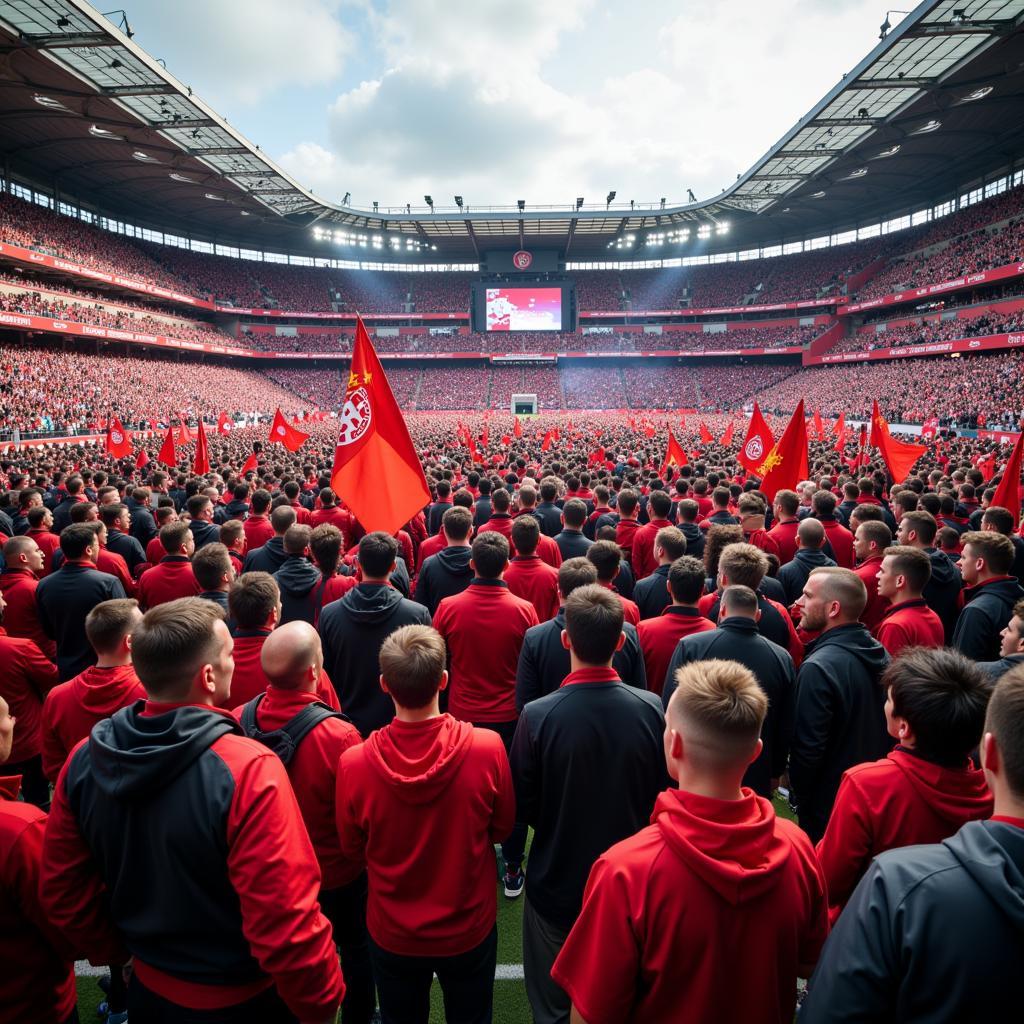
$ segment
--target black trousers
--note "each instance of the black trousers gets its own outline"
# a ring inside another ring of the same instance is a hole
[[[507,866],[517,867],[521,866],[525,853],[526,842],[528,835],[528,826],[524,823],[516,822],[509,836],[502,844],[502,856]],[[484,728],[495,732],[501,737],[507,754],[510,750],[518,719],[505,722],[499,722],[473,723],[476,728]]]
[[[456,956],[420,957],[401,956],[382,949],[370,940],[371,959],[379,996],[382,1024],[427,1024],[430,1010],[430,991],[433,975],[437,975],[443,996],[446,1024],[490,1024],[492,1018],[493,990],[497,951],[496,926],[481,944],[465,953]]]
[[[366,928],[367,876],[365,872],[349,884],[332,890],[321,890],[319,900],[323,913],[332,924],[334,941],[339,950],[346,987],[341,1018],[343,1024],[370,1024],[376,1005],[376,997]]]
[[[297,1020],[288,1009],[273,986],[251,999],[237,1005],[211,1010],[194,1010],[173,1003],[147,989],[133,973],[128,986],[128,1007],[129,1021],[139,1021],[148,1024],[256,1024],[297,1024]]]
[[[39,807],[45,811],[49,810],[51,797],[49,783],[43,772],[41,754],[20,762],[10,762],[0,765],[0,775],[7,777],[22,775],[21,793],[25,801]]]

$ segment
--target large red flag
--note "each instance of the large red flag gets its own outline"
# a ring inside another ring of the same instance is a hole
[[[513,435],[517,439],[522,437],[523,433],[523,430],[521,422],[518,416],[514,417],[515,421]]]
[[[146,466],[150,460],[149,459],[148,454],[144,448],[140,448],[137,454],[135,464],[137,468],[142,468]]]
[[[178,436],[178,443],[183,445],[193,440],[191,432],[187,424],[187,419],[182,413],[178,412],[177,415],[180,425]]]
[[[1022,431],[1016,442],[995,494],[990,505],[1008,509],[1014,517],[1015,524],[1019,519],[1021,507],[1021,492],[1020,483],[1022,468],[1022,454],[1024,454],[1024,431]]]
[[[766,453],[771,452],[775,445],[775,439],[756,402],[755,401],[746,436],[738,454],[738,460],[750,473],[757,473],[759,468],[764,461]]]
[[[218,434],[223,435],[229,434],[233,428],[234,424],[226,412],[222,411],[218,417],[217,428]]]
[[[661,468],[660,474],[663,478],[669,465],[674,464],[679,468],[688,465],[686,454],[675,438],[669,425],[668,430],[668,445],[665,460]]]
[[[700,440],[702,444],[709,444],[714,442],[714,439],[706,425],[702,420],[699,426],[699,432]]]
[[[541,450],[545,452],[551,448],[553,441],[552,431],[549,429],[544,436],[541,447]]]
[[[105,451],[117,458],[125,458],[131,455],[133,449],[130,432],[126,431],[118,417],[108,417],[106,432],[105,445]]]
[[[255,471],[258,467],[257,455],[254,451],[246,461],[242,467],[240,472],[243,476],[251,471]]]
[[[825,433],[823,423],[820,412],[820,410],[816,409],[813,416],[813,422],[818,441],[821,442],[825,440]]]
[[[733,421],[730,421],[720,441],[721,446],[727,446],[732,443],[734,432],[734,425]]]
[[[297,452],[308,438],[309,434],[303,432],[289,424],[279,408],[277,408],[271,427],[268,441],[273,442],[279,442],[290,452]]]
[[[880,412],[876,399],[873,404],[871,427],[871,444],[877,447],[895,483],[903,483],[911,469],[920,457],[928,452],[930,446],[898,441],[890,435],[887,422]]]
[[[847,442],[845,420],[845,411],[842,411],[832,428],[833,432],[836,436],[836,441],[834,446],[834,450],[841,454],[844,450]]]
[[[176,458],[174,434],[173,427],[169,425],[156,459],[169,468],[176,465]]]
[[[332,471],[332,486],[343,498],[348,507],[366,530],[393,533],[407,522],[430,501],[430,494],[407,427],[361,318],[357,318],[356,335],[345,401],[339,418],[340,430]]]
[[[808,458],[807,435],[804,411],[804,403],[801,399],[779,441],[772,449],[756,472],[763,478],[759,489],[771,500],[780,489],[792,489],[808,475]]]
[[[197,418],[196,446],[192,469],[195,474],[204,475],[210,472],[210,466],[207,440],[202,416],[200,414]]]

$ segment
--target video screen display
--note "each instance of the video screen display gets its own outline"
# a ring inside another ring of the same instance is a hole
[[[485,293],[485,331],[562,331],[562,289],[558,287],[487,287]]]

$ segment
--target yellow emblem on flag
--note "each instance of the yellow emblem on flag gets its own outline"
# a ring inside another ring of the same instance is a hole
[[[757,474],[763,478],[772,470],[783,462],[782,457],[778,455],[777,451],[774,447],[765,460],[757,470]]]
[[[353,389],[359,387],[359,375],[354,372],[350,372],[348,384],[348,389]]]

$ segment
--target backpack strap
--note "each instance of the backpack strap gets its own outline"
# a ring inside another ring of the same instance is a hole
[[[257,709],[266,694],[261,694],[243,706],[240,723],[246,736],[256,740],[274,752],[286,767],[290,764],[301,742],[309,732],[319,724],[329,718],[340,718],[348,722],[348,717],[319,701],[310,703],[278,729],[265,731],[259,729],[257,721]]]
[[[252,738],[256,738],[259,731],[257,721],[257,711],[258,707],[265,697],[265,693],[261,693],[244,705],[243,706],[240,718],[240,724],[246,736]]]

